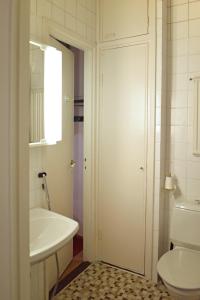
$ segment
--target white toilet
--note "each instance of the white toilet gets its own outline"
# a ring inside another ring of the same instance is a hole
[[[200,204],[196,203],[185,202],[185,203],[178,204],[174,207],[172,215],[170,231],[170,241],[174,246],[173,250],[169,251],[162,256],[159,261],[157,267],[158,272],[169,292],[173,299],[180,300],[200,300]]]

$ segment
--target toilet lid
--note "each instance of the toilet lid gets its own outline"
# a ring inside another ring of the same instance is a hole
[[[158,263],[157,268],[159,274],[166,283],[180,289],[200,289],[200,252],[193,250],[182,248],[177,248],[164,254],[160,259]]]

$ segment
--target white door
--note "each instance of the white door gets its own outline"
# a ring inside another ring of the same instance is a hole
[[[98,200],[99,218],[99,255],[101,260],[139,273],[144,275],[145,245],[145,216],[146,162],[146,125],[147,93],[147,62],[148,52],[146,44],[106,50],[102,51],[101,60],[102,81],[101,88],[100,113],[100,146],[99,201]]]
[[[72,52],[57,42],[52,41],[51,45],[62,51],[63,87],[62,114],[62,141],[57,143],[56,145],[50,145],[45,148],[44,153],[45,169],[47,172],[47,178],[49,193],[51,199],[53,212],[55,211],[68,217],[73,217],[73,169],[71,166],[71,161],[73,158],[74,126],[73,117],[74,119],[74,56]],[[71,240],[59,253],[60,271],[63,271],[71,260],[73,255],[72,241]],[[49,279],[50,286],[55,283],[56,275],[56,266],[54,257],[52,257],[47,265],[47,272]]]

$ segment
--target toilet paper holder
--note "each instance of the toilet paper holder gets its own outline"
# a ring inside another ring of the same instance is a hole
[[[166,176],[165,179],[164,189],[170,191],[175,191],[176,189],[176,184],[175,184],[173,176],[169,175],[170,176]]]

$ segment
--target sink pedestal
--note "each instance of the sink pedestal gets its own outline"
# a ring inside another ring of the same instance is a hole
[[[79,226],[77,222],[69,218],[42,208],[31,209],[30,216],[30,252],[31,274],[31,300],[49,300],[49,289],[51,289],[57,280],[56,267],[54,254],[58,252],[59,254],[59,263],[60,275],[65,270],[72,258],[72,242],[73,236],[77,233]]]
[[[45,291],[46,287],[44,272],[44,263],[42,262],[31,266],[31,300],[48,300],[47,295],[47,291]]]

